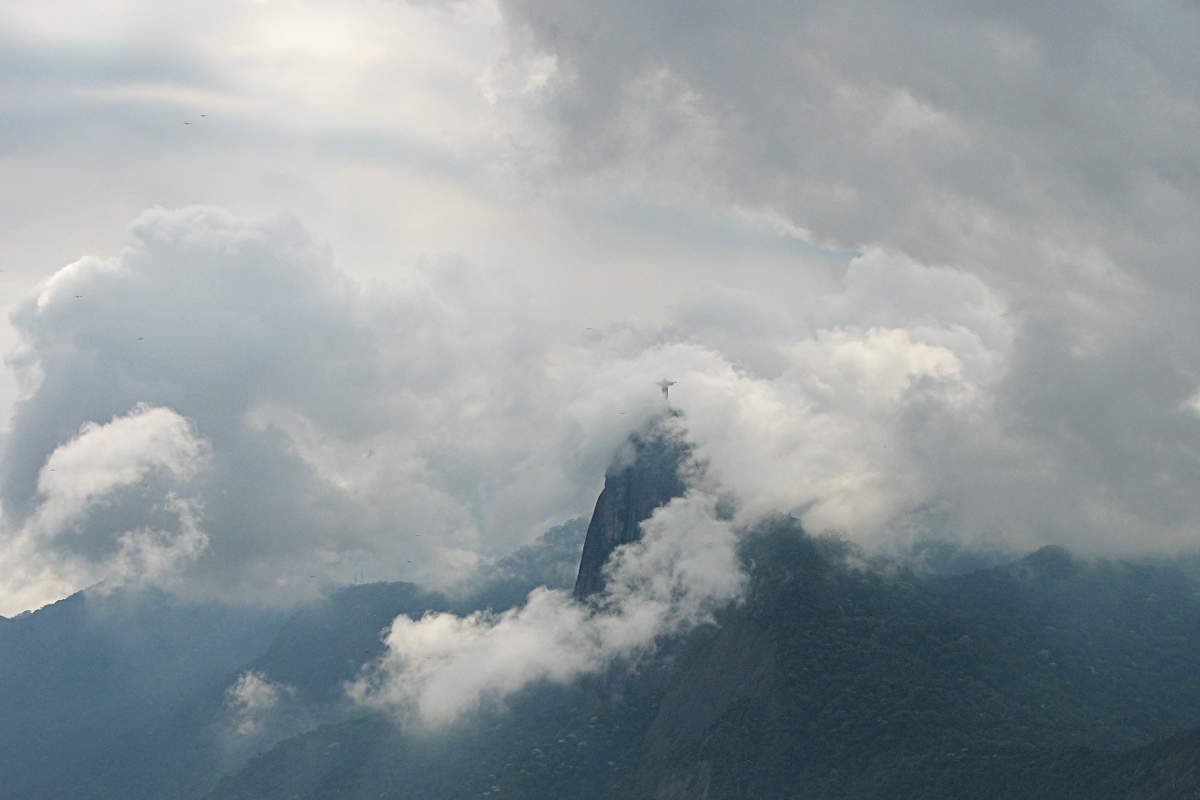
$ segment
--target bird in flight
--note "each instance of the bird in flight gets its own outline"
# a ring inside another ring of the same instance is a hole
[[[669,401],[669,388],[678,382],[664,378],[657,384],[660,388],[665,399]]]

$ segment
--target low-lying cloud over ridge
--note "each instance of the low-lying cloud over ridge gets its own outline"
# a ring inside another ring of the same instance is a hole
[[[435,727],[451,723],[483,703],[500,701],[536,681],[566,682],[602,669],[616,659],[633,657],[652,647],[658,638],[683,631],[712,619],[712,613],[740,597],[746,578],[737,559],[735,533],[729,521],[717,518],[715,498],[692,492],[665,505],[643,524],[643,539],[617,549],[606,566],[607,583],[603,593],[589,602],[576,600],[568,590],[534,589],[523,605],[500,614],[477,612],[465,617],[447,613],[433,613],[416,620],[402,615],[394,620],[384,639],[388,652],[347,689],[355,701],[392,712],[405,722]]]

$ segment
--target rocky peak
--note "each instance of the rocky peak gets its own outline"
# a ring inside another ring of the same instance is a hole
[[[614,549],[641,537],[640,525],[659,507],[684,493],[685,487],[679,475],[679,468],[689,454],[689,447],[680,441],[672,422],[682,415],[676,411],[670,411],[651,420],[643,429],[632,434],[618,453],[606,473],[604,487],[598,499],[588,527],[574,591],[576,597],[582,599],[602,590],[604,585],[603,566]]]

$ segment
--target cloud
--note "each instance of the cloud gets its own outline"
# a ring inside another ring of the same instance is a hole
[[[1112,2],[1093,15],[1064,15],[1036,7],[998,9],[978,4],[766,3],[747,8],[708,3],[612,3],[599,10],[585,3],[503,0],[506,18],[532,50],[557,65],[542,94],[556,124],[555,174],[659,197],[699,196],[785,220],[811,242],[863,251],[840,296],[829,298],[837,322],[799,300],[795,314],[819,325],[905,329],[909,337],[951,350],[978,394],[971,422],[931,407],[896,418],[892,433],[910,441],[924,493],[961,506],[952,524],[1026,542],[1049,539],[1089,548],[1196,546],[1197,507],[1184,497],[1195,478],[1200,431],[1179,407],[1193,393],[1200,362],[1192,343],[1200,330],[1194,269],[1200,204],[1199,144],[1185,134],[1200,118],[1194,87],[1200,63],[1186,44],[1200,26],[1192,4]],[[908,313],[923,294],[945,298],[922,319]],[[784,360],[765,361],[760,350],[754,368],[788,369]],[[761,294],[751,307],[772,308]],[[883,469],[907,468],[884,458]]]
[[[116,418],[105,424],[84,422],[77,436],[54,450],[47,459],[38,476],[37,487],[40,503],[33,524],[35,529],[53,535],[75,522],[95,503],[116,489],[134,485],[152,471],[161,471],[175,482],[191,480],[204,467],[210,455],[206,441],[198,438],[188,421],[170,409],[149,407],[139,403],[128,415]]]
[[[118,550],[106,572],[100,590],[107,591],[132,582],[143,582],[152,585],[169,587],[191,563],[201,557],[208,548],[209,538],[200,526],[200,519],[192,504],[171,494],[167,499],[166,507],[178,515],[180,522],[178,531],[170,533],[149,528],[123,532],[118,537]]]
[[[86,422],[74,437],[52,450],[40,472],[31,513],[0,549],[0,560],[6,568],[8,601],[32,605],[51,600],[77,588],[104,581],[104,591],[131,584],[169,585],[208,548],[199,501],[189,484],[206,468],[211,455],[209,445],[185,418],[170,409],[139,404],[129,413],[102,424]],[[111,514],[117,504],[138,506],[142,514],[134,527],[126,508]]]
[[[557,338],[555,315],[534,304],[520,279],[449,257],[413,265],[398,286],[368,285],[349,277],[288,217],[244,218],[210,207],[147,211],[133,223],[131,244],[114,258],[85,257],[52,274],[13,315],[24,342],[12,360],[28,390],[15,413],[0,465],[0,493],[10,528],[17,529],[63,505],[41,506],[37,487],[58,473],[50,456],[79,428],[144,405],[170,409],[208,443],[204,470],[180,478],[203,510],[207,548],[190,570],[185,590],[228,597],[289,600],[315,592],[325,581],[417,577],[436,582],[452,581],[479,558],[500,555],[590,508],[612,452],[658,404],[655,386],[666,365],[653,359],[611,381],[624,356],[645,349],[633,340],[589,349]],[[82,542],[111,541],[110,531],[139,531],[160,507],[161,494],[125,492],[87,517],[88,536],[37,540],[46,559],[72,557]],[[95,466],[87,482],[58,482],[85,498],[129,484],[143,467],[133,460],[112,475]],[[158,444],[121,425],[104,451],[116,454]],[[162,556],[153,539],[131,534],[126,539],[130,559]]]
[[[1200,24],[1194,8],[1186,4],[1113,2],[1094,15],[1065,15],[1035,7],[999,9],[978,4],[868,2],[766,3],[747,8],[708,3],[612,3],[599,10],[579,1],[503,0],[507,19],[559,66],[549,86],[564,142],[559,157],[575,166],[719,191],[736,203],[775,210],[818,239],[853,246],[879,244],[903,250],[923,262],[984,269],[996,277],[1015,277],[1044,291],[1066,278],[1097,291],[1109,258],[1119,270],[1178,284],[1185,254],[1197,243],[1178,223],[1195,215],[1197,171],[1177,165],[1195,163],[1197,144],[1183,133],[1200,112],[1191,86],[1199,66],[1185,44]]]
[[[294,688],[284,684],[271,681],[261,672],[249,670],[243,673],[226,689],[225,702],[233,734],[238,737],[252,737],[262,734],[270,718],[294,693]]]
[[[147,211],[131,227],[132,241],[118,256],[84,258],[50,276],[13,317],[25,340],[13,361],[28,388],[5,443],[1,486],[10,531],[86,512],[78,534],[30,539],[39,563],[111,556],[114,546],[124,547],[119,563],[170,575],[179,591],[227,598],[288,601],[314,593],[328,580],[415,578],[439,586],[459,582],[476,565],[529,541],[552,524],[587,512],[622,440],[662,408],[656,382],[666,375],[678,381],[671,400],[688,415],[688,430],[716,491],[739,497],[739,525],[763,515],[803,508],[804,523],[813,530],[837,530],[862,542],[891,548],[918,534],[988,540],[1021,547],[1054,540],[1093,550],[1156,549],[1187,543],[1191,522],[1200,516],[1187,488],[1187,446],[1178,448],[1178,478],[1155,473],[1126,490],[1114,452],[1153,468],[1152,443],[1087,426],[1064,439],[1069,428],[1055,422],[1090,380],[1093,404],[1126,403],[1134,398],[1096,378],[1072,381],[1060,396],[1024,384],[1037,366],[1045,366],[1044,335],[1031,338],[1000,294],[978,277],[874,248],[850,259],[837,289],[803,296],[762,295],[719,285],[698,286],[664,306],[662,324],[615,323],[597,330],[564,329],[554,297],[538,302],[521,275],[448,257],[411,264],[390,284],[372,284],[350,277],[291,217],[245,218],[211,207]],[[1111,408],[1153,424],[1158,402],[1170,408],[1172,426],[1154,434],[1187,443],[1195,417],[1182,409],[1190,386],[1168,387],[1158,396],[1139,394],[1135,406]],[[1147,350],[1121,356],[1142,363],[1149,388],[1155,371],[1172,366]],[[1057,370],[1082,363],[1063,333]],[[99,422],[135,409],[139,423],[101,429]],[[205,444],[195,452],[168,444],[186,431]],[[1092,440],[1091,473],[1068,468]],[[149,492],[132,491],[135,478],[149,476]],[[38,489],[63,488],[47,505]],[[60,451],[80,428],[88,437]],[[173,530],[170,547],[153,530]],[[86,472],[71,466],[89,452]]]
[[[372,416],[369,402],[360,403],[351,416],[340,415],[341,387],[355,385],[353,371],[371,363],[371,346],[354,320],[355,287],[328,265],[328,259],[287,216],[249,221],[210,207],[175,211],[149,210],[132,227],[133,244],[113,259],[86,257],[57,271],[25,301],[12,317],[24,340],[12,360],[28,390],[16,409],[0,466],[0,495],[10,527],[61,527],[69,517],[90,509],[82,531],[67,538],[37,539],[48,558],[81,553],[123,531],[125,560],[144,568],[171,560],[162,540],[141,531],[168,507],[162,501],[173,484],[186,484],[188,495],[172,501],[187,530],[202,512],[209,548],[196,566],[219,593],[224,573],[235,583],[248,577],[230,566],[243,561],[252,572],[259,552],[285,546],[290,532],[302,541],[288,549],[309,560],[319,542],[303,541],[329,496],[274,428],[247,425],[247,412],[278,399],[348,436]],[[122,424],[98,425],[133,408],[135,412]],[[196,551],[202,549],[199,535],[178,540]],[[64,442],[83,425],[83,436],[68,446]],[[93,500],[123,490],[96,508]],[[198,444],[188,450],[185,429]]]
[[[741,596],[746,578],[736,557],[736,535],[729,523],[716,517],[714,498],[694,493],[668,503],[644,523],[644,539],[616,550],[607,567],[608,581],[604,594],[593,604],[576,601],[568,590],[534,589],[523,605],[499,615],[480,611],[465,617],[446,613],[429,614],[417,620],[399,615],[385,635],[386,653],[347,688],[354,701],[390,711],[409,723],[435,727],[449,724],[484,703],[497,702],[537,681],[565,682],[605,667],[616,659],[633,657],[653,647],[658,639],[711,620],[713,613]]]
[[[280,741],[315,727],[322,713],[300,701],[295,687],[286,683],[272,680],[268,674],[258,670],[245,670],[225,689],[223,709],[211,731],[214,736],[218,754],[225,769],[233,769],[255,755],[268,750]]]
[[[203,557],[185,558],[191,591],[294,599],[326,580],[402,577],[446,583],[590,507],[609,459],[625,437],[661,407],[653,383],[667,375],[712,479],[738,494],[744,519],[772,508],[885,548],[913,535],[945,535],[1023,546],[1052,541],[1105,553],[1196,546],[1200,422],[1187,405],[1200,381],[1194,254],[1200,248],[1195,97],[1197,12],[1186,4],[1111,3],[1085,16],[974,4],[762,3],[746,9],[709,3],[553,2],[190,4],[151,10],[129,0],[144,26],[118,29],[83,6],[55,20],[6,10],[0,24],[13,65],[0,89],[20,97],[0,173],[30,191],[10,198],[0,258],[28,275],[68,261],[13,310],[20,395],[0,459],[0,491],[8,539],[35,518],[47,458],[88,423],[103,425],[144,403],[179,414],[211,448],[211,459],[187,484],[208,541]],[[87,504],[81,536],[39,540],[40,565],[133,530],[183,530],[163,500],[177,477],[152,475],[153,500],[119,486]],[[158,563],[156,539],[129,535],[128,558]],[[173,205],[140,213],[120,251],[120,223],[155,202]],[[181,114],[209,113],[203,131],[181,125]]]

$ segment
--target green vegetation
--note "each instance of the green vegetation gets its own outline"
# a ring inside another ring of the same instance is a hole
[[[220,783],[210,800],[297,798],[633,798],[643,797],[776,798],[1166,798],[1197,791],[1200,733],[1165,739],[1200,722],[1200,605],[1195,582],[1174,568],[1077,561],[1061,550],[1046,549],[1018,562],[951,578],[920,580],[896,569],[868,568],[847,545],[807,538],[785,519],[747,540],[743,554],[754,576],[748,598],[714,625],[662,646],[652,657],[571,686],[535,686],[501,708],[489,708],[445,734],[403,732],[378,716],[327,726],[283,743]]]

